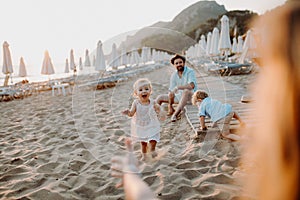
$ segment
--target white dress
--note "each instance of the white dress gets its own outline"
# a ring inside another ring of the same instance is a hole
[[[150,140],[154,140],[159,143],[160,135],[160,123],[158,119],[157,114],[155,111],[154,106],[154,101],[150,99],[150,103],[147,105],[143,105],[138,101],[140,100],[135,100],[134,102],[136,105],[136,112],[134,116],[132,117],[131,122],[131,135],[135,140],[140,141],[149,142]]]

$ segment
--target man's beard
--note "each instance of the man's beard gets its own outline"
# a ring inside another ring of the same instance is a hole
[[[177,66],[177,71],[182,72],[184,71],[184,66],[179,66],[178,68]]]

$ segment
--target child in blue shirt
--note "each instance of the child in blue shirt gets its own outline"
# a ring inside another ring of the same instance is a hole
[[[207,127],[205,125],[205,117],[207,116],[211,119],[213,123],[213,127],[219,127],[222,136],[229,139],[234,140],[238,140],[242,139],[238,135],[230,133],[230,122],[232,118],[236,119],[240,122],[241,126],[242,126],[246,125],[244,123],[235,111],[232,110],[232,105],[228,104],[227,103],[223,104],[219,101],[208,96],[208,94],[204,91],[198,90],[193,94],[192,99],[193,106],[194,105],[198,105],[199,107],[199,113],[198,113],[200,121],[200,129],[203,130],[207,130]]]

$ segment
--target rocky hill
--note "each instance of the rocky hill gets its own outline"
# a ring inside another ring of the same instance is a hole
[[[257,14],[250,11],[232,11],[228,12],[223,5],[220,5],[214,1],[199,1],[180,12],[171,22],[158,22],[148,27],[143,28],[134,35],[132,36],[128,36],[126,40],[121,44],[126,46],[127,50],[131,50],[133,48],[140,48],[143,46],[159,49],[174,53],[180,53],[198,41],[201,34],[205,35],[215,27],[220,28],[220,18],[225,14],[229,17],[231,33],[233,35],[234,27],[237,27],[237,34],[240,35],[244,34],[248,28],[247,24],[251,18]]]

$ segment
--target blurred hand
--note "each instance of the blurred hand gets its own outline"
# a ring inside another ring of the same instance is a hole
[[[125,109],[127,110],[123,110],[121,113],[124,115],[129,115],[130,111],[129,109]]]
[[[153,106],[154,109],[157,114],[160,114],[161,110],[159,105],[155,103]]]
[[[159,120],[164,121],[166,118],[166,112],[165,112],[162,110],[160,105],[156,104],[154,104],[154,109],[158,116]]]
[[[116,184],[117,189],[118,188],[123,187],[124,178],[124,174],[126,173],[130,173],[139,174],[137,166],[137,161],[133,153],[133,148],[132,143],[130,139],[126,139],[125,141],[125,145],[128,152],[126,156],[116,156],[112,158],[111,163],[112,163],[111,168],[111,175],[114,177],[120,178],[121,180],[120,182]]]
[[[115,185],[117,188],[122,187],[124,187],[125,197],[125,199],[138,200],[153,200],[157,199],[155,194],[151,189],[142,179],[139,175],[135,157],[133,153],[133,147],[130,139],[126,139],[125,141],[125,145],[128,152],[126,156],[120,157],[122,156],[115,157],[112,159],[111,174],[114,177],[121,178],[121,181]]]

